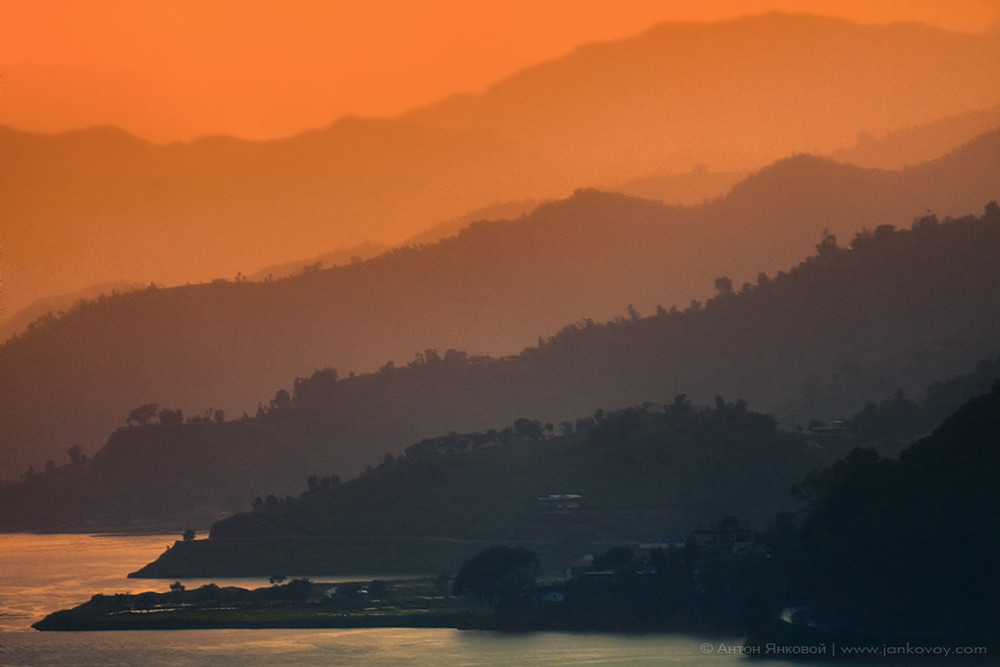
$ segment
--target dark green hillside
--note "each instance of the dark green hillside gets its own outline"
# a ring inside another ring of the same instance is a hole
[[[728,404],[720,398],[713,408],[696,408],[682,396],[664,408],[645,406],[597,415],[561,426],[562,435],[554,435],[551,426],[523,419],[501,432],[458,434],[422,441],[348,482],[326,486],[316,484],[298,499],[258,504],[252,517],[274,527],[294,534],[342,536],[387,535],[458,537],[469,539],[551,539],[550,531],[583,530],[590,539],[605,541],[653,538],[680,534],[729,514],[742,514],[756,525],[766,524],[777,511],[788,508],[790,483],[826,456],[806,447],[803,436],[779,431],[775,419],[749,411],[744,403]],[[580,494],[579,509],[558,511],[538,499],[551,494]],[[215,526],[213,536],[227,534],[227,520]]]
[[[996,482],[1000,469],[1000,385],[997,381],[990,392],[970,400],[929,435],[903,450],[898,460],[882,459],[873,449],[857,449],[827,469],[811,474],[801,488],[810,503],[796,560],[798,583],[788,588],[809,624],[778,624],[762,631],[757,640],[793,643],[868,639],[899,638],[925,646],[989,646],[992,658],[998,642],[1000,581],[995,561],[1000,550],[1000,489]]]
[[[216,522],[207,543],[177,544],[140,576],[180,576],[184,572],[265,574],[274,566],[290,572],[320,572],[323,564],[359,573],[365,566],[346,554],[356,548],[369,552],[370,565],[396,572],[434,572],[455,567],[442,557],[464,547],[467,557],[492,542],[529,543],[543,551],[547,566],[559,572],[565,561],[604,545],[684,538],[691,529],[712,525],[724,516],[739,515],[745,525],[766,529],[778,512],[796,509],[789,489],[808,471],[832,461],[838,450],[811,448],[802,434],[779,431],[774,418],[749,411],[744,402],[727,403],[718,397],[713,407],[695,407],[682,395],[664,407],[647,405],[605,413],[556,427],[524,419],[500,431],[450,435],[422,441],[348,482],[312,476],[307,490],[298,497],[256,499],[253,510]],[[379,539],[395,552],[426,551],[410,557],[412,570],[394,554],[372,551],[372,540]]]
[[[894,455],[896,451],[929,433],[947,417],[969,400],[988,391],[992,385],[1000,379],[1000,358],[980,362],[972,373],[932,384],[920,400],[912,400],[900,389],[892,397],[877,401],[868,401],[862,409],[846,420],[837,420],[851,441],[868,446],[876,446],[882,455]],[[816,420],[821,428],[830,424]]]
[[[631,390],[652,396],[668,377],[675,386],[699,397],[703,379],[714,376],[727,394],[750,396],[792,423],[816,416],[849,415],[864,397],[884,396],[899,388],[912,392],[994,354],[1000,334],[1000,296],[994,288],[1000,272],[994,259],[1000,249],[1000,209],[993,202],[983,217],[940,222],[933,215],[916,221],[910,230],[896,230],[887,225],[859,234],[844,248],[831,236],[817,247],[818,253],[794,269],[738,288],[722,277],[717,282],[718,295],[706,303],[694,302],[686,311],[600,325],[573,325],[520,356],[536,365],[543,376],[558,377],[571,384],[585,382],[591,371],[604,377],[603,387],[609,394],[627,381]]]
[[[400,249],[360,263],[268,282],[221,280],[206,284],[150,289],[83,302],[62,316],[52,315],[0,349],[0,478],[14,478],[31,464],[38,468],[76,444],[92,455],[135,406],[155,402],[193,415],[221,408],[229,418],[255,413],[258,402],[267,403],[277,387],[327,366],[346,374],[370,372],[390,361],[403,365],[427,347],[501,356],[515,354],[568,324],[587,318],[602,322],[626,313],[629,303],[642,315],[707,298],[717,277],[729,276],[736,290],[761,275],[787,269],[812,252],[825,230],[843,239],[884,224],[906,225],[927,210],[962,215],[1000,196],[1000,132],[994,132],[948,157],[900,172],[864,170],[807,156],[791,157],[749,178],[728,197],[698,207],[678,207],[587,189],[516,220],[476,223],[452,238],[430,245]],[[418,439],[450,430],[477,430],[525,416],[544,419],[573,417],[603,406],[617,407],[686,392],[708,401],[716,391],[742,396],[761,409],[788,415],[792,408],[747,384],[730,391],[726,368],[701,368],[697,385],[652,388],[608,385],[602,393],[564,401],[552,392],[509,407],[496,399],[473,412],[452,410],[448,424],[434,419],[432,410],[409,416],[398,437],[384,437],[381,450],[397,450]],[[335,469],[352,475],[371,459],[367,450],[354,457],[341,451]],[[961,366],[916,379],[917,386],[965,368]],[[797,304],[804,309],[817,308],[821,294]],[[991,350],[970,355],[969,361],[993,354]]]
[[[703,404],[716,394],[751,397],[752,405],[779,406],[776,416],[788,426],[853,414],[872,398],[890,396],[899,389],[911,396],[939,379],[953,377],[996,353],[1000,330],[1000,209],[992,203],[982,217],[940,221],[928,216],[906,231],[883,226],[857,236],[847,248],[828,238],[815,255],[791,271],[739,288],[720,278],[715,299],[644,318],[637,314],[601,325],[583,321],[516,355],[500,360],[429,350],[405,366],[386,365],[380,372],[343,378],[331,369],[295,381],[290,391],[280,390],[252,416],[224,422],[220,413],[185,419],[172,411],[156,411],[113,434],[104,449],[89,460],[26,477],[24,486],[7,489],[12,500],[4,505],[4,525],[81,525],[79,521],[209,517],[243,508],[256,496],[296,494],[309,474],[350,476],[430,434],[480,431],[521,418],[559,424],[603,407],[668,402],[680,392]],[[76,469],[89,480],[55,484],[55,478]],[[228,283],[207,288],[239,293],[243,285]],[[81,484],[88,489],[81,497],[64,492]],[[32,345],[39,338],[27,338],[17,344]],[[156,289],[147,298],[161,298]]]

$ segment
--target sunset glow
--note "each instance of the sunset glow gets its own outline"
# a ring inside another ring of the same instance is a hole
[[[719,0],[711,3],[653,0],[499,1],[477,4],[454,0],[395,2],[297,0],[291,3],[178,0],[141,2],[45,0],[31,3],[3,0],[0,30],[0,124],[23,130],[53,132],[95,125],[114,125],[152,141],[189,140],[206,134],[225,134],[257,139],[280,137],[327,125],[343,115],[391,117],[416,106],[433,103],[457,93],[478,93],[502,78],[545,60],[560,57],[583,43],[628,38],[664,21],[712,21],[775,10],[813,13],[872,23],[918,21],[959,31],[981,31],[1000,20],[1000,6],[992,0],[890,0]]]
[[[465,664],[744,663],[746,657],[786,659],[917,656],[1000,656],[1000,486],[1000,0],[4,0],[0,0],[0,573],[0,664],[437,664]]]

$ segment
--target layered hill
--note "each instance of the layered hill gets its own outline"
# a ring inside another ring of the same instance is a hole
[[[500,432],[452,435],[419,443],[344,483],[312,478],[309,489],[296,498],[259,500],[253,510],[230,516],[212,525],[209,540],[173,548],[134,576],[178,576],[180,568],[194,564],[217,573],[309,572],[302,564],[275,564],[294,543],[302,554],[328,553],[328,562],[341,562],[342,553],[372,540],[391,540],[393,551],[425,553],[412,559],[424,571],[448,571],[455,566],[441,559],[428,566],[427,555],[437,556],[441,543],[473,553],[491,542],[521,542],[557,552],[560,574],[567,561],[595,549],[590,545],[671,541],[737,512],[746,524],[763,529],[774,522],[776,512],[796,508],[788,489],[809,470],[833,460],[835,453],[808,447],[802,434],[778,431],[774,418],[749,411],[744,404],[719,401],[712,407],[697,407],[681,396],[666,406],[640,406],[581,419],[555,434],[538,424],[522,421]],[[238,549],[246,553],[239,564],[230,554]],[[386,557],[372,553],[370,562],[382,564]]]
[[[992,32],[974,36],[947,33],[916,24],[864,25],[824,17],[772,13],[716,23],[666,23],[629,40],[584,45],[561,60],[540,64],[494,85],[481,95],[460,96],[403,115],[402,119],[433,127],[471,130],[485,125],[530,147],[549,147],[572,170],[574,183],[604,182],[616,171],[650,172],[668,165],[679,171],[701,162],[717,169],[748,170],[795,152],[827,153],[851,144],[861,130],[878,135],[967,111],[980,110],[997,105],[1000,37]]]
[[[108,127],[48,136],[0,130],[0,206],[5,257],[4,308],[11,313],[38,298],[117,280],[176,284],[236,276],[364,241],[395,243],[437,223],[500,200],[561,198],[577,187],[606,187],[661,173],[685,173],[700,163],[715,171],[750,171],[796,152],[826,153],[853,143],[860,130],[878,135],[1000,103],[1000,34],[957,34],[914,24],[874,26],[812,16],[771,14],[723,22],[664,24],[631,39],[591,45],[503,80],[481,95],[451,99],[390,119],[342,118],[327,127],[279,140],[258,143],[216,136],[182,144],[154,145]]]
[[[859,133],[858,141],[855,146],[838,150],[828,155],[833,159],[859,166],[887,169],[898,169],[908,165],[915,165],[937,157],[983,133],[1000,127],[1000,105],[983,110],[970,112],[936,120],[921,126],[909,127],[878,136],[865,132]]]
[[[222,409],[230,418],[253,412],[291,379],[330,366],[347,375],[411,361],[417,351],[461,349],[472,355],[512,355],[572,322],[589,319],[601,322],[625,314],[630,303],[639,314],[710,297],[715,279],[724,276],[736,287],[794,265],[829,233],[848,238],[859,230],[886,224],[905,225],[929,211],[958,216],[1000,196],[1000,133],[994,132],[939,160],[896,172],[864,170],[805,155],[788,158],[746,179],[724,198],[695,207],[680,207],[589,190],[542,206],[521,219],[474,224],[456,236],[435,244],[398,249],[367,261],[267,282],[225,281],[112,295],[78,305],[60,318],[53,315],[0,347],[0,471],[8,478],[63,455],[74,444],[92,454],[136,406],[153,402],[192,415]],[[508,421],[518,415],[485,410],[480,425]],[[761,407],[799,415],[793,407],[767,403]],[[634,394],[607,405],[627,404],[646,397]],[[419,427],[406,437],[417,438],[435,434]],[[603,405],[592,399],[586,410]]]
[[[776,431],[774,419],[717,399],[714,408],[696,408],[681,396],[665,407],[639,406],[565,424],[557,437],[529,423],[516,425],[501,437],[478,434],[451,435],[420,442],[347,483],[312,476],[308,489],[296,498],[258,500],[253,509],[214,523],[208,540],[179,542],[131,577],[267,575],[276,572],[361,572],[377,563],[386,572],[448,571],[462,549],[470,554],[490,543],[527,543],[561,572],[568,560],[607,544],[673,542],[693,528],[713,527],[723,515],[727,524],[767,531],[766,543],[775,561],[785,563],[784,590],[821,590],[823,603],[855,601],[872,593],[870,581],[857,582],[856,572],[873,567],[887,570],[874,579],[886,582],[909,554],[928,554],[926,534],[913,535],[913,544],[902,543],[898,535],[936,525],[942,533],[935,541],[945,561],[954,556],[954,526],[967,526],[969,535],[982,536],[980,494],[969,496],[969,480],[987,481],[991,473],[969,443],[979,442],[979,454],[995,452],[988,444],[1000,417],[995,408],[1000,392],[998,360],[981,362],[975,373],[930,388],[927,403],[937,403],[944,386],[959,388],[965,398],[938,403],[945,412],[916,408],[913,413],[930,431],[947,419],[932,435],[903,450],[900,462],[878,459],[875,450],[856,448],[828,469],[818,470],[863,440],[822,448],[808,445],[803,434]],[[911,466],[917,451],[928,464],[918,493],[899,484],[899,470]],[[955,498],[930,510],[925,522],[913,523],[912,512],[926,510],[926,498],[939,498],[950,480]],[[797,510],[806,509],[805,528],[799,540],[790,540]],[[901,509],[892,531],[883,528],[886,507]],[[889,601],[881,624],[897,619],[900,606]],[[913,588],[927,576],[927,567],[912,567]],[[941,480],[939,472],[960,467],[965,462],[973,467]],[[957,498],[969,506],[942,520]],[[950,579],[967,583],[977,578],[971,573]],[[834,542],[840,553],[831,554],[830,534],[843,538]],[[835,586],[829,582],[830,571],[843,575]],[[575,489],[577,494],[551,493],[552,489]],[[952,572],[940,562],[933,571]],[[990,550],[971,550],[988,558]],[[845,600],[842,591],[857,588]],[[895,495],[893,502],[874,502]],[[789,546],[801,555],[789,557]],[[869,521],[856,521],[866,511]]]
[[[198,415],[186,423],[181,414],[152,406],[132,413],[132,425],[114,432],[103,449],[87,461],[76,452],[73,464],[26,477],[11,497],[40,499],[49,504],[18,515],[15,501],[5,502],[7,522],[56,516],[70,525],[85,526],[101,520],[184,520],[244,507],[251,497],[298,492],[308,475],[346,477],[430,435],[464,431],[487,443],[523,434],[579,429],[578,417],[615,406],[670,403],[680,393],[704,404],[715,394],[742,398],[786,420],[797,415],[828,417],[853,413],[869,398],[890,395],[899,388],[912,394],[937,380],[968,371],[979,359],[995,357],[1000,336],[1000,295],[995,288],[1000,275],[1000,207],[991,202],[983,216],[941,221],[928,215],[904,231],[885,225],[858,234],[846,248],[827,236],[813,256],[791,270],[735,289],[727,278],[718,280],[719,294],[712,300],[642,318],[637,314],[601,325],[588,322],[572,325],[515,356],[499,359],[428,350],[406,366],[387,365],[375,373],[343,377],[329,368],[295,380],[290,391],[281,390],[253,417],[225,421],[221,415]],[[119,300],[111,299],[100,305],[113,313]],[[448,436],[423,448],[452,445]],[[239,290],[240,284],[216,285],[217,289]]]

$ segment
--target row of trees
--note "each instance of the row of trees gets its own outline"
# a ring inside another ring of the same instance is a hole
[[[147,403],[130,410],[126,423],[129,426],[147,426],[156,423],[162,426],[171,426],[186,423],[181,409],[160,408],[157,403]],[[187,423],[193,424],[211,422],[221,423],[225,421],[225,415],[224,410],[209,408],[201,415],[196,415],[188,419]]]

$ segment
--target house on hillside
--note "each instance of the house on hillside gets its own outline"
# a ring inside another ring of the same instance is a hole
[[[593,570],[594,559],[593,555],[588,555],[572,561],[567,564],[565,577],[567,581],[573,580],[578,578],[585,573]]]
[[[582,496],[577,494],[549,494],[549,495],[538,498],[543,510],[570,510],[579,509]]]
[[[633,549],[637,557],[647,562],[654,551],[659,551],[666,553],[684,548],[686,544],[684,540],[669,540],[667,541],[640,543]]]
[[[726,517],[713,529],[691,531],[685,547],[697,553],[699,559],[710,559],[748,553],[758,548],[758,537],[756,531],[742,527],[737,519],[733,517]]]
[[[850,438],[850,434],[845,424],[840,421],[835,421],[832,425],[820,424],[816,424],[810,425],[806,434],[808,444],[813,447],[822,447],[843,446],[847,444]]]

